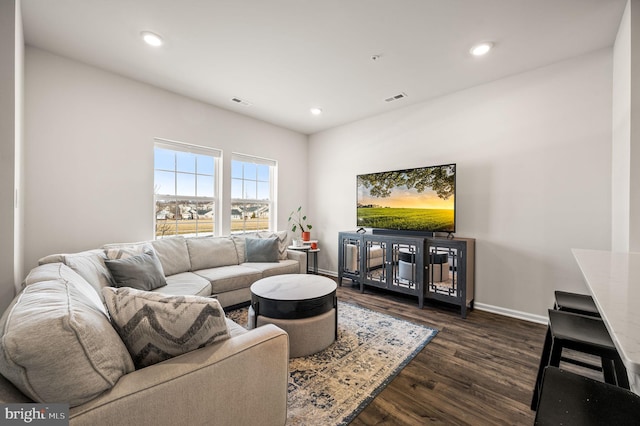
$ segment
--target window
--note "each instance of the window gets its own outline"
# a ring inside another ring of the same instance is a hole
[[[156,239],[176,235],[193,236],[214,235],[216,220],[215,216],[217,197],[217,176],[220,151],[215,149],[156,139],[154,147],[154,187],[155,209],[155,233]]]
[[[232,157],[231,166],[231,232],[240,232],[263,231],[275,229],[273,212],[276,169],[277,165],[276,161],[234,153]]]

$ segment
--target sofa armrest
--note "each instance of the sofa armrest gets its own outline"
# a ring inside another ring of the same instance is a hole
[[[287,259],[299,261],[299,273],[303,274],[307,274],[307,252],[300,250],[287,250]]]
[[[274,325],[265,325],[221,342],[130,373],[122,377],[112,389],[91,401],[70,410],[70,425],[131,425],[154,424],[160,425],[193,424],[241,424],[284,425],[286,421],[289,349],[287,333]]]

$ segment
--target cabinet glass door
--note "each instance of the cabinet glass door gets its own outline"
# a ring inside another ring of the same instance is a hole
[[[387,275],[388,273],[386,268],[387,262],[387,243],[384,241],[379,241],[365,240],[364,276],[366,281],[371,284],[379,286],[386,287]]]
[[[412,243],[401,243],[395,242],[391,244],[392,259],[393,257],[391,278],[390,287],[393,288],[414,291],[420,288],[419,282],[420,278],[418,273],[422,264],[419,260],[420,252],[418,246]]]
[[[360,266],[361,238],[347,236],[342,238],[341,245],[342,243],[342,272],[359,275]]]
[[[459,270],[459,254],[457,248],[438,245],[429,245],[428,270],[426,279],[427,285],[427,291],[431,293],[451,297],[459,297],[459,282],[458,278]]]

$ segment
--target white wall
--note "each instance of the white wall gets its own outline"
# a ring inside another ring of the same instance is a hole
[[[286,229],[287,213],[301,203],[306,203],[306,182],[307,136],[196,101],[34,48],[26,47],[25,101],[25,163],[26,173],[25,268],[30,269],[40,257],[51,253],[70,252],[93,248],[109,242],[153,239],[153,138],[158,137],[223,149],[225,175],[229,175],[230,156],[233,151],[277,160],[279,167],[278,229]]]
[[[15,148],[14,175],[16,192],[14,224],[14,283],[17,290],[24,277],[23,275],[24,263],[23,251],[24,239],[24,228],[23,224],[24,212],[24,158],[23,154],[24,144],[24,59],[25,52],[22,20],[21,5],[19,0],[16,0],[15,56]]]
[[[20,8],[20,1],[0,1],[0,201],[0,280],[0,313],[4,310],[14,296],[17,276],[16,265],[21,265],[22,258],[18,250],[22,239],[20,232],[20,210],[15,198],[16,190],[20,190],[20,153],[22,142],[22,91],[23,43]]]
[[[640,45],[631,41],[640,40],[640,0],[630,0],[627,4],[618,32],[614,46],[613,65],[613,121],[612,146],[612,249],[616,251],[640,251],[640,82],[638,78],[640,70]]]
[[[630,58],[631,71],[630,74],[631,83],[630,120],[631,125],[630,134],[630,145],[631,149],[630,158],[630,208],[629,241],[629,251],[640,252],[640,42],[640,0],[629,0],[631,29],[630,34],[631,43]]]
[[[625,252],[629,250],[629,229],[630,213],[629,209],[630,183],[630,136],[631,124],[630,120],[631,98],[631,34],[630,6],[628,2],[619,27],[613,51],[612,140],[612,250]]]
[[[611,119],[612,51],[607,49],[406,108],[312,135],[309,150],[309,181],[310,214],[321,245],[320,269],[337,272],[337,232],[356,229],[356,174],[447,163],[457,163],[457,235],[476,238],[476,304],[542,316],[551,305],[554,288],[587,292],[570,251],[572,247],[609,249],[611,238]]]

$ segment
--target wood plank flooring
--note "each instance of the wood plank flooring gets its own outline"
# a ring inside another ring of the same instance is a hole
[[[426,424],[461,425],[532,425],[535,414],[529,407],[545,333],[545,326],[477,310],[471,311],[466,319],[461,318],[458,310],[440,305],[427,305],[422,309],[417,308],[417,299],[371,289],[362,294],[346,280],[343,286],[338,288],[338,299],[347,302],[438,329],[439,333],[361,413],[351,424],[356,425],[422,425]]]

